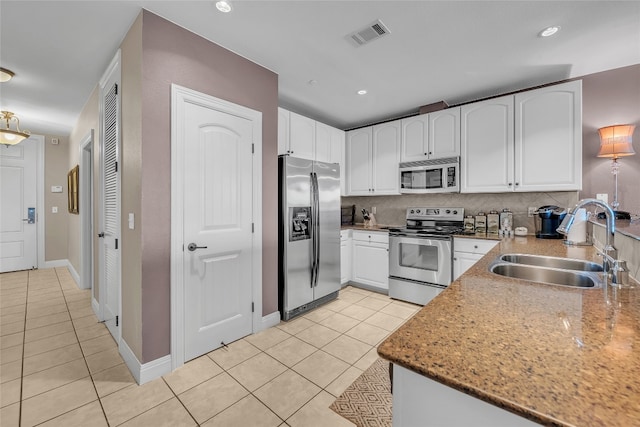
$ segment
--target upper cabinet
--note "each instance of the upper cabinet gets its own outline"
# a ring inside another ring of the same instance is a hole
[[[399,183],[398,166],[400,158],[401,132],[401,120],[380,124],[347,132],[346,143],[346,161],[347,195],[368,195],[399,194]]]
[[[458,107],[407,118],[401,121],[402,127],[401,162],[408,162],[460,156],[460,108]]]
[[[512,95],[461,106],[462,121],[461,128],[462,139],[461,150],[461,192],[500,192],[509,191],[513,188],[514,152],[514,100]]]
[[[565,191],[581,189],[582,135],[581,102],[581,81],[575,81],[556,85],[466,105],[462,107],[461,176],[461,193],[481,192],[538,191]]]
[[[581,190],[582,183],[582,82],[580,80],[515,94],[515,183],[518,191],[558,191]]]
[[[345,195],[345,176],[346,172],[344,168],[345,146],[345,132],[282,108],[278,108],[278,154],[288,154],[295,157],[324,162],[341,164],[341,193]]]

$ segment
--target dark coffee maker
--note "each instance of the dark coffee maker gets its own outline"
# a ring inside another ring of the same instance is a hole
[[[556,231],[567,213],[566,209],[553,205],[539,207],[536,213],[539,215],[535,218],[536,232],[536,237],[543,239],[560,239],[565,237]]]

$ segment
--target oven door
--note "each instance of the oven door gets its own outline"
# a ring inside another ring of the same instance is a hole
[[[389,236],[389,276],[398,278],[430,283],[445,287],[450,284],[452,275],[452,262],[451,241],[450,237],[418,237],[399,234]]]

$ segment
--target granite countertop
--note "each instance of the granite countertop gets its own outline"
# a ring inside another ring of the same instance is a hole
[[[378,352],[383,358],[473,396],[545,425],[570,426],[623,426],[640,425],[640,287],[619,290],[609,287],[597,289],[579,289],[535,283],[503,277],[488,272],[488,266],[500,253],[527,253],[585,259],[600,262],[593,247],[568,247],[555,240],[540,240],[533,237],[506,238],[449,287],[379,345]]]
[[[379,224],[373,227],[365,227],[363,223],[357,223],[352,225],[341,225],[341,230],[362,230],[371,231],[388,232],[390,228],[401,228],[405,226]]]

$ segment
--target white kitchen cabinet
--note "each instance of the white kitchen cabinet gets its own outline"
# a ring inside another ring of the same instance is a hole
[[[513,177],[514,161],[514,100],[512,95],[466,105],[461,108],[462,123],[461,128],[462,137],[461,150],[461,192],[465,193],[478,192],[499,192],[512,191],[514,182]]]
[[[582,82],[579,80],[515,94],[515,175],[516,191],[561,191],[580,190],[582,186]]]
[[[351,230],[341,230],[341,283],[344,287],[351,279],[352,275],[351,273],[352,269],[352,245]]]
[[[376,232],[353,230],[352,238],[353,258],[353,262],[352,281],[362,284],[373,289],[388,292],[388,272],[389,256],[388,233],[384,232]]]
[[[346,191],[345,182],[346,184],[344,156],[345,148],[345,132],[322,123],[316,121],[315,132],[316,130],[315,143],[315,160],[330,163],[339,163],[341,171],[341,194],[346,195]]]
[[[401,132],[401,121],[396,121],[365,128],[355,130],[347,133],[346,167],[347,185],[347,195],[384,195],[399,194],[399,173],[398,168],[400,156]]]
[[[429,129],[430,153],[430,158],[443,158],[460,156],[460,108],[457,107],[429,113]]]
[[[458,279],[459,277],[498,244],[498,241],[467,238],[459,238],[455,237],[453,241],[453,270],[454,280]]]
[[[286,154],[290,154],[289,139],[289,131],[290,113],[288,110],[278,107],[278,126],[277,141],[278,153],[279,155]]]
[[[461,192],[466,193],[546,191],[565,191],[581,189],[582,135],[581,102],[581,81],[574,81],[462,106],[461,178]]]
[[[435,426],[481,426],[504,427],[535,427],[540,425],[527,419],[434,380],[398,365],[393,364],[392,426],[397,427],[411,427],[428,425]]]
[[[315,160],[315,130],[316,124],[315,120],[303,116],[290,111],[289,132],[289,147],[291,155],[300,158]]]
[[[402,119],[402,129],[401,162],[421,161],[426,160],[459,156],[460,152],[460,107],[449,109]]]
[[[373,154],[372,135],[372,127],[367,127],[348,132],[346,135],[346,163],[347,195],[372,195],[372,158]]]

